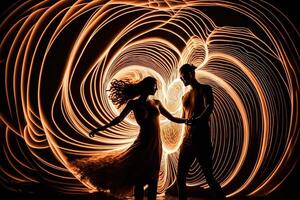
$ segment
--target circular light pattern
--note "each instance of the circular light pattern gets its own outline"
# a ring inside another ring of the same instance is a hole
[[[1,98],[1,175],[1,182],[13,191],[16,185],[29,182],[48,184],[60,191],[68,193],[77,193],[96,190],[92,184],[80,181],[70,165],[71,160],[83,157],[99,158],[109,154],[116,155],[131,145],[138,134],[138,128],[132,113],[121,123],[105,131],[95,138],[88,138],[89,131],[112,120],[121,111],[109,101],[107,90],[112,79],[129,79],[137,81],[148,75],[154,76],[158,81],[159,89],[155,97],[160,100],[173,115],[180,116],[182,110],[181,99],[186,89],[179,80],[178,69],[183,63],[191,63],[197,66],[197,78],[200,82],[212,85],[214,94],[215,104],[211,122],[212,140],[214,147],[214,174],[229,196],[246,195],[265,195],[275,190],[291,173],[298,159],[299,126],[298,122],[299,104],[299,54],[296,47],[299,34],[281,12],[265,2],[240,1],[236,3],[221,0],[213,1],[80,1],[34,1],[30,0],[13,6],[9,13],[0,25],[1,33],[0,53],[1,73]],[[158,190],[162,194],[175,183],[179,149],[183,136],[183,126],[171,122],[161,116],[161,135],[163,143],[163,153]],[[198,163],[193,162],[188,177],[188,185],[197,185],[208,188]],[[239,20],[227,21],[228,17]]]

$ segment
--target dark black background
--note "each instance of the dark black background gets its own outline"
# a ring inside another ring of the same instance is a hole
[[[277,200],[294,199],[300,199],[300,163],[298,162],[296,169],[292,173],[275,192],[273,192],[270,196],[262,198],[263,199]],[[277,0],[268,0],[265,2],[269,2],[276,7],[281,11],[288,17],[298,30],[300,33],[300,13],[299,6],[297,6],[298,2],[297,1]],[[4,18],[3,17],[11,11],[5,13],[6,9],[10,7],[9,6],[18,1],[7,1],[9,0],[3,1],[0,1],[0,11],[1,15],[0,20],[0,24]],[[1,193],[1,199],[28,199],[24,196],[14,195],[8,193],[4,191],[0,191]],[[90,196],[86,199],[104,199],[98,195],[94,197]],[[4,198],[2,198],[5,193],[11,195]],[[53,199],[58,198],[50,195],[49,199]],[[48,200],[47,196],[43,196],[43,199],[47,198]],[[67,197],[60,197],[64,199],[67,199]],[[74,199],[74,197],[71,198]],[[1,162],[0,165],[1,167]],[[85,198],[87,197],[82,197]]]

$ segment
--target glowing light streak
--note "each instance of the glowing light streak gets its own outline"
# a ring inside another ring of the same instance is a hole
[[[130,146],[138,134],[138,127],[131,113],[122,123],[92,139],[87,137],[89,130],[107,122],[121,112],[108,99],[107,89],[111,80],[115,78],[138,80],[150,74],[158,79],[158,91],[156,96],[173,115],[181,116],[181,98],[185,91],[178,75],[178,68],[184,63],[191,63],[197,66],[197,76],[200,81],[212,85],[215,97],[215,108],[211,120],[212,140],[214,147],[214,172],[229,196],[248,195],[264,195],[276,190],[292,171],[299,156],[296,152],[300,150],[296,144],[299,139],[299,55],[296,42],[300,35],[280,11],[264,1],[240,1],[236,3],[222,0],[210,1],[169,1],[92,1],[88,2],[80,1],[27,1],[13,9],[1,23],[0,63],[1,69],[1,91],[6,94],[1,98],[1,107],[5,107],[0,116],[3,145],[1,156],[8,162],[1,164],[0,175],[1,182],[39,182],[30,172],[39,171],[40,175],[50,184],[54,184],[58,190],[69,193],[96,191],[95,187],[87,180],[79,180],[79,176],[69,163],[74,159],[87,156],[102,157],[109,154],[117,154]],[[159,193],[163,193],[175,183],[179,148],[183,138],[183,126],[172,123],[161,116],[161,130],[163,145],[163,157],[160,170]],[[208,188],[198,164],[194,163],[191,168],[188,179],[188,185],[197,185]],[[245,20],[244,24],[224,23],[218,13],[209,12],[209,9],[223,9],[225,15],[235,15]],[[29,156],[35,163],[30,163]]]

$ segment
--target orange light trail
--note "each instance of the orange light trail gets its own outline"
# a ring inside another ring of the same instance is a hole
[[[2,149],[1,154],[0,181],[11,190],[15,190],[8,183],[46,183],[65,193],[95,192],[97,188],[87,181],[79,180],[79,176],[70,165],[71,160],[83,157],[99,158],[109,154],[115,155],[132,145],[139,131],[132,113],[120,124],[105,131],[94,138],[87,137],[90,130],[106,123],[119,114],[120,110],[109,101],[107,91],[111,80],[115,78],[137,80],[149,75],[154,76],[158,81],[158,90],[154,98],[158,98],[173,115],[180,116],[182,110],[181,99],[186,90],[179,79],[178,68],[185,63],[191,63],[197,66],[197,80],[212,85],[215,98],[215,105],[211,120],[212,140],[214,147],[214,173],[229,197],[242,195],[257,196],[265,195],[277,189],[293,170],[299,158],[299,124],[298,120],[299,106],[299,54],[296,42],[299,38],[299,34],[293,25],[280,11],[264,1],[240,1],[236,3],[224,0],[194,1],[169,0],[145,1],[43,1],[29,0],[19,5],[14,5],[0,25],[1,35],[0,51],[1,81],[1,108],[0,129]],[[179,148],[183,138],[183,126],[170,122],[161,116],[161,134],[163,145],[163,151],[158,192],[162,194],[175,183]],[[196,162],[190,168],[187,183],[190,186],[208,187],[200,168]],[[226,21],[226,16],[232,16],[243,20]]]

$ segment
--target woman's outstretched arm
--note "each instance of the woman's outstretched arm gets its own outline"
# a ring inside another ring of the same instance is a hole
[[[94,137],[95,133],[96,135],[98,131],[102,131],[112,126],[116,125],[122,121],[124,120],[124,119],[133,108],[133,102],[131,101],[129,101],[126,106],[122,111],[119,116],[115,117],[112,121],[107,124],[103,126],[92,130],[89,134],[90,137]]]
[[[161,103],[161,102],[157,100],[158,101],[160,113],[171,121],[175,122],[176,123],[188,123],[189,121],[188,119],[175,117],[166,109],[164,107]]]

